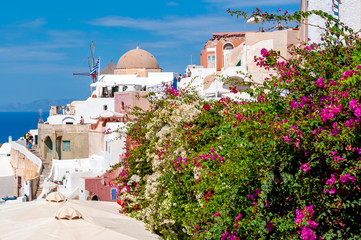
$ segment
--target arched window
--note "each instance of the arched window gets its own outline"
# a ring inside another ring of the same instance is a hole
[[[232,50],[234,48],[232,44],[230,43],[226,43],[223,48],[225,50]]]

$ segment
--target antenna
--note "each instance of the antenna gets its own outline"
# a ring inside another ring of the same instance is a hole
[[[271,22],[269,21],[275,21],[273,20],[268,20],[259,16],[259,17],[251,17],[251,18],[246,21],[248,24],[252,24],[257,23],[257,27],[258,29],[258,24],[261,23],[261,30],[262,32],[265,31],[265,32],[273,30],[282,30],[290,28],[290,27],[282,25],[280,21],[278,19],[277,21],[277,25],[264,30],[263,28],[263,25],[265,21]],[[256,18],[257,18],[257,22],[256,19]]]

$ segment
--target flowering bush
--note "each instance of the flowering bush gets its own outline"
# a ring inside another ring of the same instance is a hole
[[[120,202],[123,212],[144,221],[152,230],[167,239],[359,239],[361,235],[361,194],[359,170],[361,166],[360,128],[361,124],[361,46],[359,38],[335,19],[322,12],[312,12],[328,19],[326,26],[330,29],[325,35],[321,44],[305,43],[288,48],[292,58],[288,60],[282,58],[277,51],[262,49],[260,57],[255,59],[258,65],[277,72],[268,78],[262,86],[253,88],[250,93],[257,101],[249,102],[235,101],[225,98],[205,102],[190,90],[166,90],[167,97],[155,100],[150,111],[143,112],[135,109],[132,115],[136,116],[134,123],[128,128],[130,143],[125,155],[116,167],[122,167],[122,174],[118,177]],[[286,13],[282,18],[297,19],[307,13],[296,13],[290,16]],[[258,10],[255,14],[262,15]]]

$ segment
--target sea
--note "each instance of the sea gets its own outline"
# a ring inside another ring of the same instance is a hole
[[[0,143],[8,142],[9,135],[10,137],[11,135],[13,140],[17,140],[25,135],[29,130],[39,128],[37,127],[39,120],[40,116],[40,112],[0,112]],[[50,112],[42,112],[41,117],[45,122],[48,117]]]

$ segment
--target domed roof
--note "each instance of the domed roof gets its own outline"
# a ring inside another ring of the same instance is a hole
[[[158,63],[154,56],[148,52],[138,47],[137,48],[129,51],[122,56],[119,60],[116,67],[118,68],[127,69],[145,68],[146,69],[158,69],[159,67]]]

